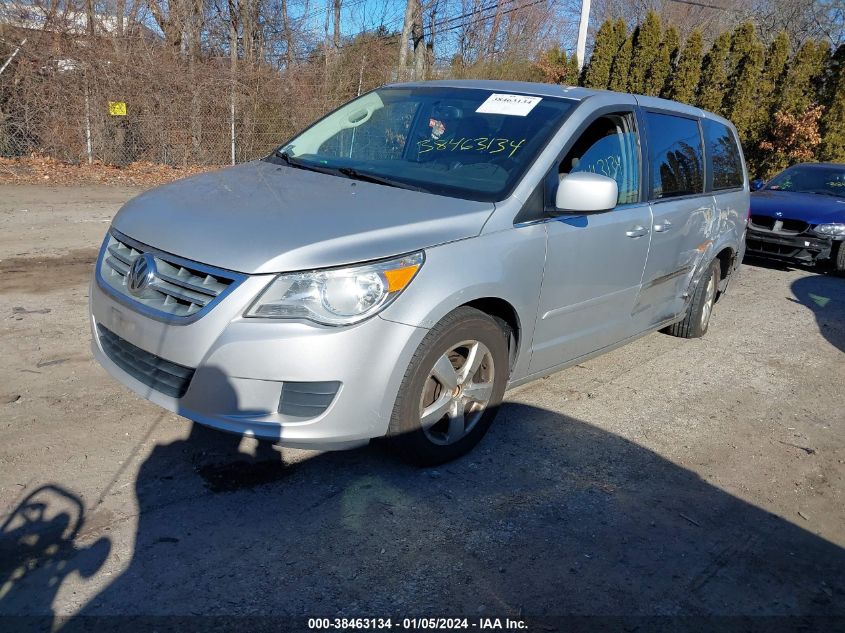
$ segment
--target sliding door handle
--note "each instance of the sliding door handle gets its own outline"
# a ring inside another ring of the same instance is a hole
[[[639,225],[637,225],[630,230],[626,232],[626,236],[633,238],[638,238],[646,235],[649,233],[649,229]]]
[[[665,220],[662,222],[654,225],[655,232],[665,232],[670,230],[672,224],[669,220]]]

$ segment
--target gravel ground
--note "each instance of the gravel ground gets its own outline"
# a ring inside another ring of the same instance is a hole
[[[423,470],[404,465],[378,445],[340,454],[283,450],[206,430],[133,396],[91,360],[86,310],[89,273],[108,222],[121,203],[138,191],[129,188],[0,186],[0,615],[203,615],[520,616],[530,620],[546,615],[845,615],[845,412],[845,280],[785,267],[746,264],[717,308],[707,337],[689,342],[656,333],[607,355],[508,393],[492,431],[471,455],[440,468]]]

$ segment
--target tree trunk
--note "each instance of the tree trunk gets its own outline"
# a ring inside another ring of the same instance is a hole
[[[287,0],[281,0],[280,7],[281,11],[283,34],[286,45],[286,51],[285,56],[286,64],[288,71],[294,64],[294,47],[293,36],[287,8]]]
[[[86,0],[86,18],[87,32],[89,36],[93,37],[95,33],[94,16],[94,0]]]
[[[125,0],[117,0],[116,5],[117,31],[117,36],[124,36],[124,24],[125,4]]]
[[[407,0],[402,32],[400,39],[399,64],[397,79],[401,81],[407,78],[407,66],[408,44],[411,37],[411,33],[414,13],[414,8],[416,4],[417,0]]]
[[[420,81],[425,78],[425,59],[426,53],[424,37],[423,18],[421,0],[414,0],[414,17],[412,31],[414,58],[414,65],[413,80]]]
[[[496,5],[496,9],[491,28],[485,48],[484,57],[489,60],[491,60],[496,49],[496,42],[501,24],[502,14],[501,2],[497,1]]]
[[[438,2],[436,0],[431,6],[429,12],[430,31],[428,40],[426,44],[426,67],[429,72],[435,67],[435,39],[436,19],[438,7]]]
[[[341,39],[341,0],[333,0],[334,21],[333,26],[334,31],[333,34],[333,44],[336,49],[340,47]]]

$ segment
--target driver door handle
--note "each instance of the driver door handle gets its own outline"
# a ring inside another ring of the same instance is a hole
[[[665,220],[662,222],[654,225],[655,232],[665,232],[670,230],[672,224],[669,220]]]
[[[630,230],[626,232],[626,236],[633,238],[638,238],[646,235],[649,233],[649,229],[639,225],[637,225]]]

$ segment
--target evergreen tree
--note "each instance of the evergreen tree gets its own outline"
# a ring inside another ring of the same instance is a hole
[[[657,13],[649,10],[643,23],[637,26],[634,32],[628,91],[635,93],[642,94],[646,92],[648,78],[651,73],[659,52],[661,37],[661,22]]]
[[[753,126],[755,111],[755,100],[759,81],[764,61],[764,50],[756,35],[754,24],[748,21],[737,28],[732,35],[730,48],[727,58],[728,78],[721,110],[723,115],[735,124],[741,142],[747,141]]]
[[[810,106],[819,101],[821,84],[825,67],[830,51],[828,43],[812,40],[806,40],[801,46],[790,64],[782,83],[782,87],[778,92],[774,106],[775,111],[783,111],[797,116],[803,114]]]
[[[768,47],[760,80],[757,87],[756,112],[757,113],[755,126],[758,134],[763,129],[774,114],[774,106],[778,88],[782,83],[787,67],[790,45],[788,35],[782,30]]]
[[[629,75],[631,67],[633,44],[633,34],[627,35],[627,28],[621,20],[625,34],[624,38],[612,66],[609,88],[614,91],[625,92],[629,91]],[[619,33],[619,26],[617,23],[617,33]]]
[[[845,44],[839,46],[829,63],[827,79],[828,84],[825,96],[825,111],[821,121],[822,141],[820,149],[820,157],[824,160],[845,163]]]
[[[769,46],[766,52],[763,68],[758,82],[751,128],[746,132],[745,154],[749,165],[749,169],[752,173],[759,174],[763,172],[762,167],[766,162],[765,152],[760,149],[760,144],[766,137],[772,124],[776,110],[776,106],[788,65],[790,45],[788,35],[782,31],[775,38]]]
[[[679,58],[675,71],[670,74],[668,90],[666,96],[671,99],[689,104],[694,103],[696,90],[701,76],[702,56],[702,39],[700,31],[696,29],[690,35]]]
[[[613,21],[607,19],[600,27],[596,34],[594,47],[589,62],[584,71],[583,83],[584,87],[606,89],[610,82],[610,75],[614,59],[618,51],[616,27]]]
[[[651,70],[646,77],[645,94],[653,96],[658,96],[664,91],[664,87],[673,65],[677,58],[679,43],[679,35],[677,29],[670,24],[665,31]]]
[[[715,112],[720,111],[724,94],[727,77],[726,63],[731,41],[731,33],[725,32],[718,36],[710,50],[704,58],[697,94],[696,104],[703,109]]]

